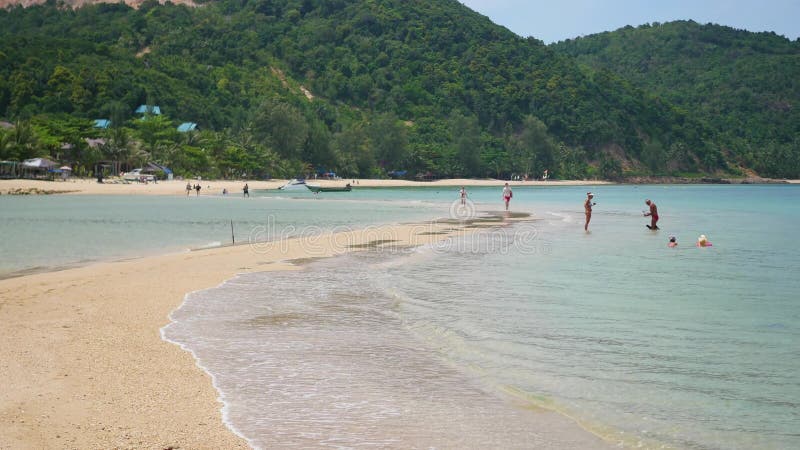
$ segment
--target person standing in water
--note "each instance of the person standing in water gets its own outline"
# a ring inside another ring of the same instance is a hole
[[[505,210],[508,211],[509,207],[509,203],[512,197],[513,197],[513,193],[508,183],[506,182],[504,187],[503,190],[502,194],[505,204]]]
[[[193,188],[190,183],[187,182],[186,189],[186,195],[189,196]]]
[[[586,220],[584,229],[588,232],[588,226],[591,219],[592,213],[592,207],[597,204],[593,202],[593,194],[590,192],[587,193],[587,198],[584,204]]]
[[[466,203],[467,193],[465,189],[466,188],[462,186],[459,192],[460,197],[461,201],[461,205],[465,205]]]
[[[247,183],[246,183],[243,188],[243,198],[246,197],[250,198],[249,197],[249,187]]]
[[[649,212],[644,212],[644,216],[651,216],[651,224],[646,226],[652,230],[659,230],[657,223],[659,219],[658,211],[656,204],[649,199],[644,202],[649,206]]]

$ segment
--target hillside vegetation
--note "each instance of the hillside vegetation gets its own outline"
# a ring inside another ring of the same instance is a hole
[[[800,40],[794,42],[773,33],[754,33],[717,25],[700,25],[690,20],[669,23],[630,27],[559,43],[552,47],[561,53],[573,57],[593,70],[612,72],[638,88],[652,93],[676,106],[692,119],[701,121],[705,126],[716,131],[720,143],[731,152],[730,158],[739,164],[773,176],[796,177],[800,174]]]
[[[737,173],[742,165],[777,174],[770,166],[759,167],[758,148],[752,148],[751,158],[729,131],[700,113],[690,103],[614,72],[579,64],[566,48],[549,48],[533,38],[523,39],[452,0],[252,0],[212,2],[193,8],[148,0],[135,9],[119,4],[96,4],[73,10],[52,2],[28,8],[14,7],[0,12],[0,115],[17,126],[0,132],[0,160],[49,155],[88,171],[99,161],[116,161],[129,168],[151,161],[171,166],[178,174],[223,177],[291,176],[329,170],[347,177],[384,176],[395,168],[438,176],[508,176],[540,173],[545,169],[558,178],[617,178],[624,175],[702,173]],[[776,129],[769,130],[781,152],[796,135]],[[134,110],[140,105],[159,105],[162,114],[135,115]],[[175,128],[181,122],[197,122],[199,131],[180,133]],[[92,128],[93,119],[111,119],[109,129]],[[85,138],[102,138],[100,145],[89,146]]]

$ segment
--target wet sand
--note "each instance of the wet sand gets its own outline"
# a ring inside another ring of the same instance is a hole
[[[324,257],[375,246],[377,242],[388,242],[392,245],[421,245],[464,233],[466,228],[449,223],[376,227],[314,238],[226,247],[94,265],[0,280],[0,323],[4,324],[0,349],[0,377],[4,385],[0,393],[0,448],[27,449],[56,448],[247,448],[247,443],[222,424],[221,407],[209,376],[197,366],[191,354],[161,339],[160,328],[169,322],[168,315],[181,304],[186,293],[215,286],[237,274],[257,271],[298,269],[288,261]],[[571,433],[590,448],[607,444],[556,413],[542,412],[537,420],[545,430],[557,423],[559,432]]]

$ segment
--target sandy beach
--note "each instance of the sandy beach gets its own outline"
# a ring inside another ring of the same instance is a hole
[[[374,246],[376,242],[393,241],[392,245],[422,245],[468,231],[451,223],[373,227],[307,239],[295,239],[255,245],[243,245],[99,264],[71,269],[0,280],[0,321],[4,324],[0,371],[5,386],[0,395],[0,449],[80,448],[247,448],[246,442],[231,432],[221,421],[221,405],[208,375],[197,366],[191,354],[161,339],[160,328],[169,323],[168,315],[181,304],[186,293],[213,287],[241,272],[298,269],[296,262]],[[553,412],[541,412],[543,426],[562,423],[595,444],[603,442]]]
[[[162,181],[157,183],[98,183],[94,180],[86,179],[70,179],[66,181],[50,181],[18,179],[14,180],[0,180],[0,196],[15,190],[27,191],[36,189],[53,193],[64,193],[98,195],[186,195],[187,180]],[[325,186],[341,186],[356,181],[355,187],[389,187],[482,186],[502,186],[507,181],[487,179],[446,179],[429,182],[398,180],[363,179],[349,180],[309,180],[309,183]],[[251,190],[276,189],[286,183],[287,180],[255,181],[245,180],[240,181],[218,180],[188,180],[193,185],[199,183],[202,187],[199,195],[221,195],[224,188],[231,195],[242,195],[242,188],[246,182]],[[608,182],[598,181],[510,181],[511,186],[560,186],[609,184]],[[194,191],[190,195],[196,195]]]
[[[245,245],[100,264],[56,272],[44,273],[0,281],[0,320],[4,325],[0,372],[5,385],[0,396],[0,448],[243,448],[247,445],[223,425],[216,396],[209,377],[198,368],[190,354],[162,340],[158,330],[168,323],[168,314],[180,305],[186,293],[215,286],[238,273],[297,268],[284,260],[330,256],[380,239],[396,239],[398,243],[419,245],[448,235],[419,234],[429,227],[398,226],[336,234],[329,239],[314,239],[312,244],[298,239],[285,241],[280,245]],[[434,233],[446,225],[432,225]]]

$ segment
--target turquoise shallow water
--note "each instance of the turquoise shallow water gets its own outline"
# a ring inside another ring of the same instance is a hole
[[[0,255],[0,277],[31,270],[47,270],[56,267],[113,259],[137,257],[204,247],[212,247],[231,243],[231,221],[236,242],[273,239],[316,230],[329,230],[363,225],[428,219],[432,214],[434,202],[413,200],[388,202],[377,197],[361,198],[329,196],[322,198],[303,193],[287,195],[276,191],[256,191],[251,198],[212,196],[191,197],[58,195],[25,197],[15,196],[0,196]]]
[[[614,439],[661,443],[682,448],[798,448],[800,416],[800,350],[799,257],[794,231],[800,209],[793,207],[795,187],[657,187],[637,188],[616,186],[599,189],[591,234],[583,233],[581,211],[560,210],[557,200],[531,204],[546,220],[521,226],[539,234],[540,245],[522,252],[512,245],[508,252],[447,250],[423,261],[395,268],[392,282],[402,299],[399,308],[413,330],[458,364],[500,388],[512,388],[524,396],[553,401],[556,408],[578,417],[593,428]],[[661,233],[649,232],[636,206],[645,196],[655,199],[661,213]],[[699,233],[707,234],[715,246],[701,250],[693,245]],[[667,234],[678,235],[679,248],[666,248]]]
[[[511,210],[531,212],[537,220],[505,226],[465,239],[399,253],[376,251],[320,261],[299,272],[248,274],[214,289],[190,294],[163,335],[191,350],[212,375],[225,400],[227,422],[259,447],[409,446],[525,448],[592,448],[566,439],[556,428],[549,435],[536,433],[519,403],[543,404],[573,416],[611,442],[632,446],[713,449],[800,449],[800,302],[800,254],[795,236],[799,215],[796,186],[597,186],[591,233],[583,232],[583,187],[516,188]],[[448,215],[458,189],[360,189],[343,198],[264,192],[253,202],[236,199],[172,199],[51,197],[0,200],[0,231],[15,238],[3,244],[3,264],[13,270],[38,264],[30,242],[42,237],[46,255],[67,238],[90,249],[83,258],[123,256],[132,247],[151,252],[224,242],[229,234],[229,215],[246,230],[258,228],[272,214],[278,231],[310,225],[330,228],[347,224],[421,220]],[[470,188],[475,210],[500,210],[499,188]],[[660,207],[662,231],[650,233],[641,214],[649,197]],[[714,243],[712,248],[697,249],[693,242],[702,232]],[[668,234],[678,236],[679,248],[666,248]],[[59,214],[41,213],[43,206],[53,207]],[[19,254],[11,265],[7,254]]]
[[[226,400],[226,420],[259,447],[279,444],[325,446],[328,439],[345,444],[412,445],[422,442],[445,446],[525,448],[531,436],[503,432],[525,427],[510,411],[519,412],[518,401],[547,406],[567,414],[616,445],[710,449],[798,448],[800,415],[800,317],[798,269],[800,261],[794,233],[800,210],[793,206],[798,189],[791,186],[594,186],[596,206],[590,233],[584,233],[582,203],[587,187],[516,188],[511,210],[531,212],[538,220],[506,226],[463,239],[398,255],[379,251],[315,264],[300,272],[245,275],[219,288],[190,296],[164,334],[190,348],[213,375]],[[421,430],[411,441],[388,441],[365,430],[411,427],[402,408],[412,408],[417,421],[439,423],[444,430],[473,421],[470,410],[485,403],[487,416],[507,418],[508,426],[467,428],[444,443]],[[446,207],[456,190],[398,189],[358,193],[389,198],[424,200]],[[469,195],[478,210],[499,210],[499,189],[472,188]],[[662,232],[646,230],[644,198],[651,198],[659,205]],[[328,424],[310,437],[292,416]],[[421,406],[415,394],[462,400]],[[698,249],[693,243],[702,232],[714,243],[712,248]],[[668,234],[678,236],[679,248],[666,248]],[[397,360],[407,361],[414,370],[392,367]],[[492,403],[505,397],[505,407]]]

